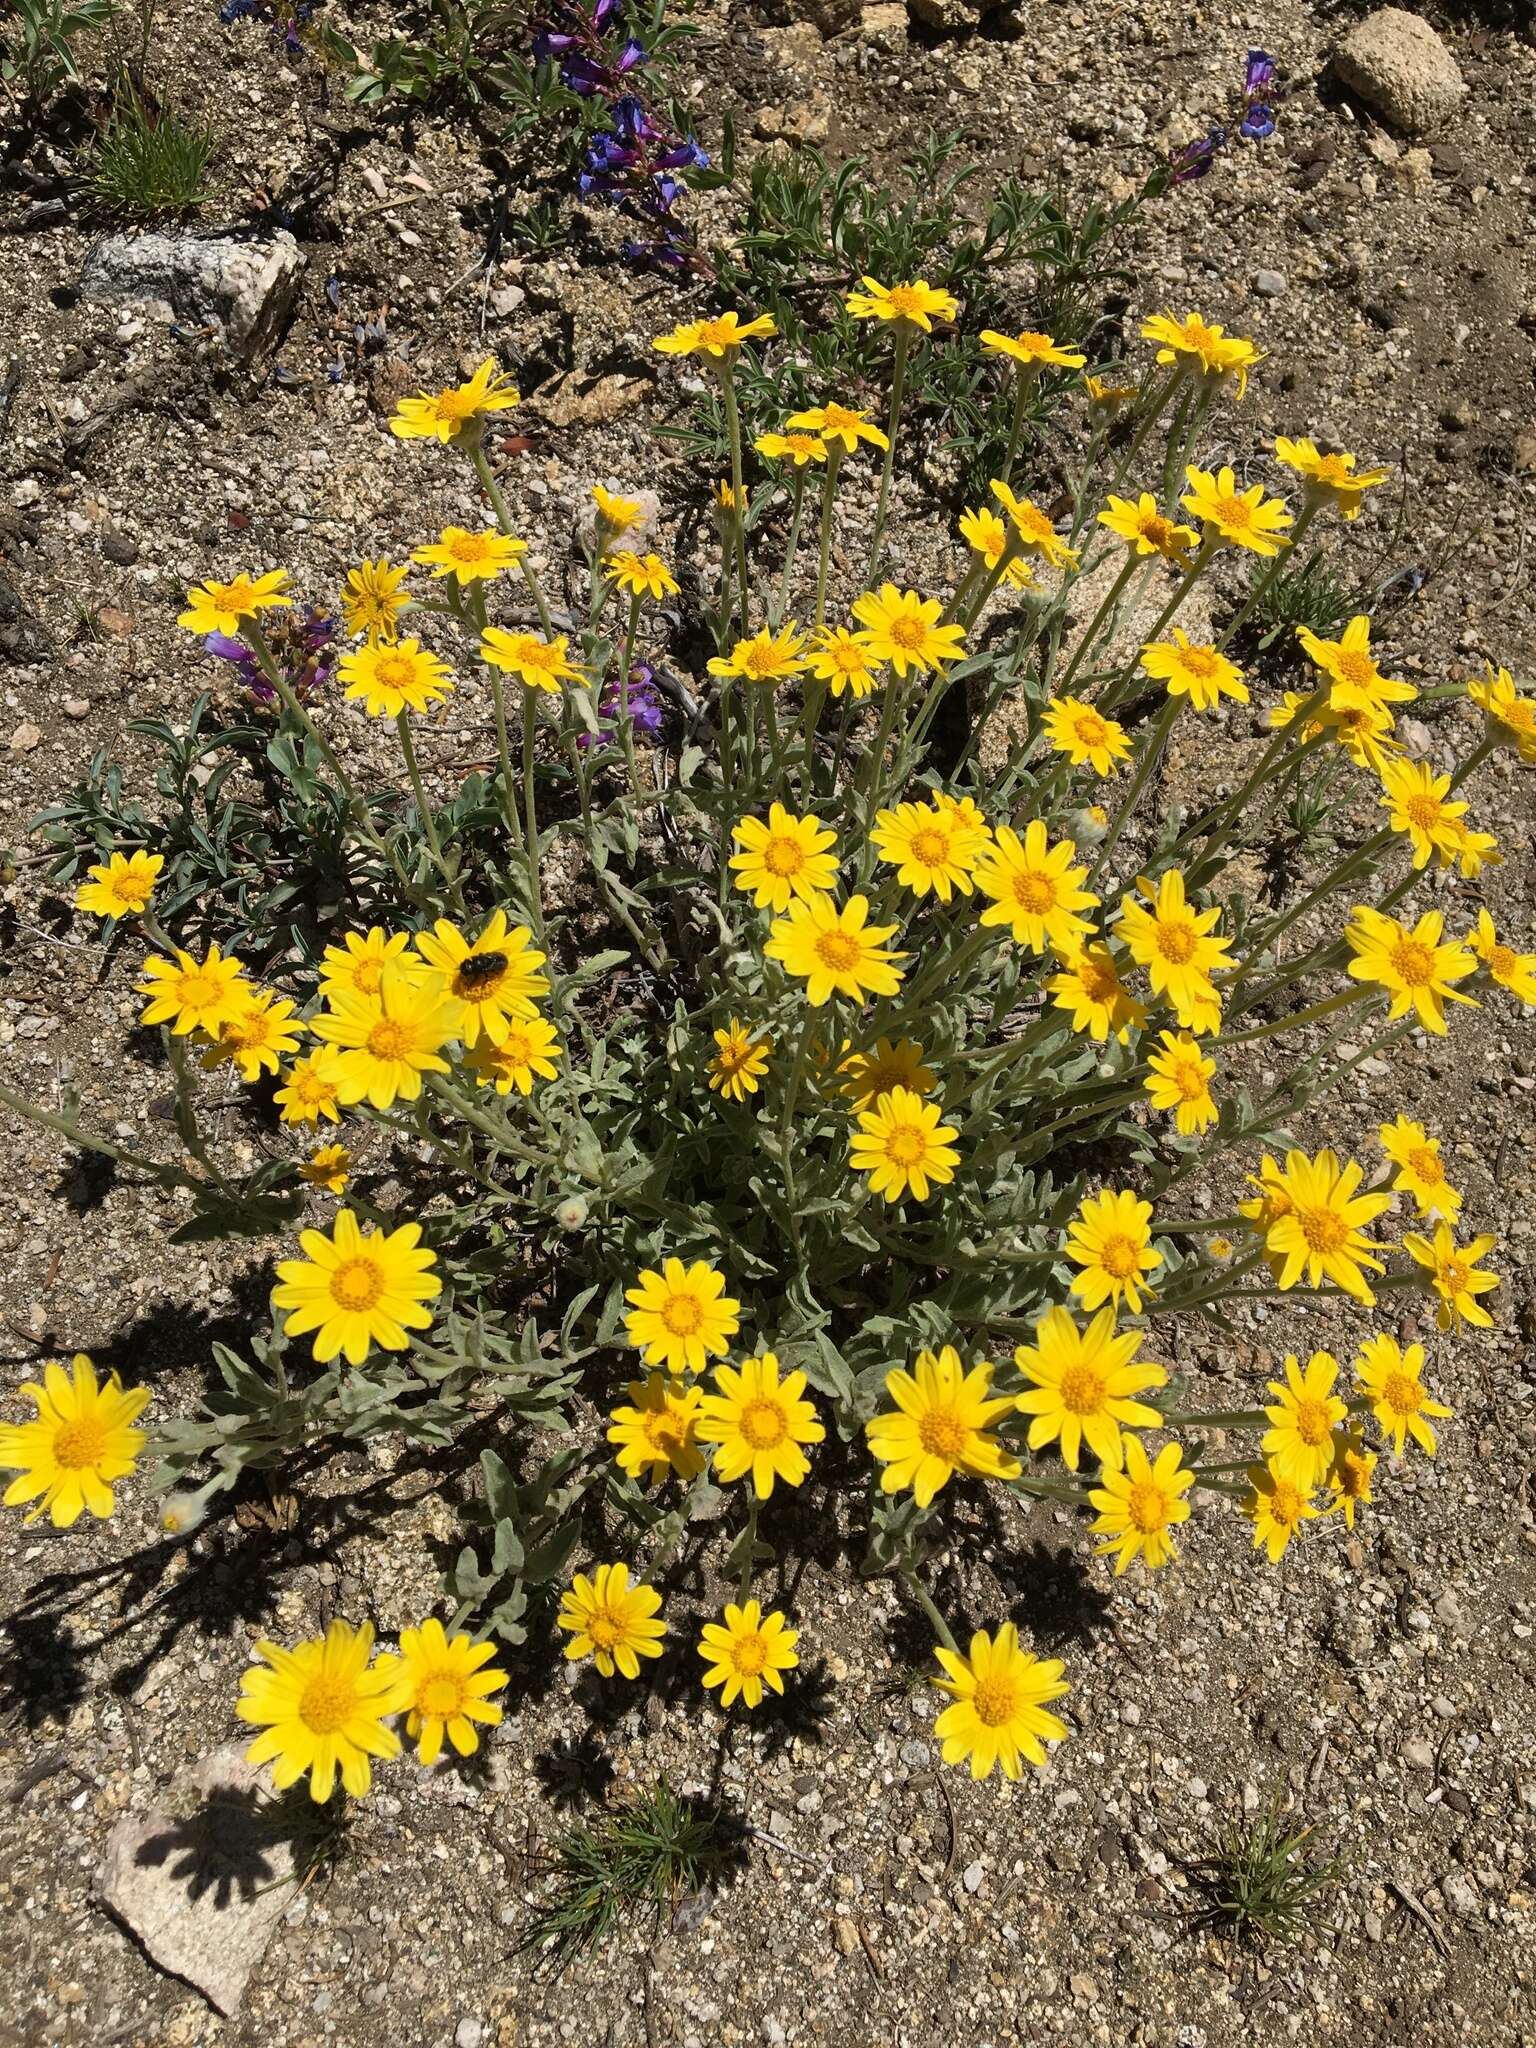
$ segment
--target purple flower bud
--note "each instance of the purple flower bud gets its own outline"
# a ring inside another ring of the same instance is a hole
[[[1266,91],[1273,82],[1275,74],[1275,60],[1261,48],[1248,51],[1244,91],[1251,98]]]

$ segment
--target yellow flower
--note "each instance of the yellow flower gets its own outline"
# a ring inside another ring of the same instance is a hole
[[[1281,500],[1265,498],[1262,484],[1255,484],[1245,492],[1239,491],[1233,470],[1225,465],[1215,474],[1188,465],[1186,475],[1191,488],[1179,501],[1186,509],[1224,540],[1248,549],[1262,557],[1275,557],[1287,543],[1283,530],[1292,524],[1291,515]]]
[[[499,1095],[507,1095],[514,1087],[525,1097],[532,1093],[536,1077],[547,1080],[557,1077],[556,1061],[561,1055],[559,1036],[554,1027],[542,1017],[509,1017],[495,1036],[481,1035],[469,1049],[466,1062],[481,1086],[494,1086]]]
[[[425,971],[416,955],[410,951],[411,933],[387,934],[379,927],[370,927],[366,934],[344,932],[341,945],[328,946],[323,953],[319,973],[319,994],[328,1001],[341,991],[377,996],[386,964],[414,977]]]
[[[856,318],[904,323],[911,328],[931,333],[934,320],[951,323],[958,313],[958,302],[951,294],[920,279],[887,287],[867,275],[862,278],[863,290],[848,293],[845,300],[846,310]]]
[[[702,1681],[706,1688],[721,1686],[721,1706],[728,1709],[739,1696],[750,1711],[761,1703],[765,1685],[781,1695],[784,1691],[782,1672],[798,1667],[799,1659],[794,1647],[799,1638],[798,1631],[789,1628],[782,1612],[774,1611],[764,1615],[756,1598],[743,1605],[727,1604],[723,1612],[723,1624],[705,1623],[696,1649],[707,1665]]]
[[[503,1718],[502,1708],[488,1697],[508,1685],[508,1674],[492,1663],[496,1648],[491,1642],[476,1644],[466,1632],[448,1637],[440,1621],[429,1618],[417,1627],[400,1631],[400,1655],[380,1657],[376,1670],[393,1684],[395,1708],[407,1712],[406,1737],[418,1740],[417,1761],[430,1768],[441,1757],[445,1736],[457,1754],[467,1757],[480,1745],[476,1723],[495,1727]]]
[[[104,865],[93,865],[88,870],[89,880],[80,886],[75,897],[75,907],[84,912],[112,919],[138,915],[147,907],[164,864],[163,857],[136,850],[129,857],[114,851]]]
[[[309,1123],[318,1124],[322,1119],[340,1123],[339,1099],[340,1064],[337,1049],[329,1044],[322,1044],[290,1066],[284,1076],[284,1085],[275,1091],[274,1099],[281,1109],[280,1121],[286,1124]]]
[[[1329,680],[1328,710],[1339,713],[1358,711],[1378,718],[1389,704],[1412,702],[1419,693],[1410,685],[1383,677],[1370,649],[1370,624],[1368,616],[1361,613],[1350,618],[1338,640],[1325,640],[1303,625],[1296,628],[1297,639],[1310,660]]]
[[[510,1020],[530,1020],[538,1016],[536,999],[548,993],[550,984],[542,971],[547,955],[533,947],[530,927],[521,924],[509,929],[505,911],[496,910],[472,943],[449,919],[438,919],[431,931],[417,933],[414,945],[430,972],[420,978],[423,991],[450,998],[463,1007],[455,1033],[469,1046],[482,1036],[501,1041]]]
[[[1179,1445],[1169,1443],[1151,1463],[1139,1439],[1133,1436],[1125,1438],[1125,1470],[1102,1472],[1100,1486],[1089,1491],[1089,1501],[1099,1511],[1091,1527],[1108,1539],[1097,1545],[1095,1555],[1115,1555],[1115,1575],[1120,1576],[1137,1557],[1154,1570],[1177,1557],[1170,1531],[1188,1519],[1192,1509],[1185,1495],[1194,1482],[1194,1473],[1182,1465]]]
[[[855,1110],[869,1109],[882,1096],[900,1088],[922,1097],[932,1092],[937,1083],[933,1072],[923,1064],[923,1049],[917,1042],[904,1038],[895,1043],[882,1035],[870,1052],[851,1052],[837,1065],[838,1087]]]
[[[909,1090],[899,1087],[876,1099],[874,1106],[856,1115],[857,1130],[849,1138],[850,1164],[855,1171],[869,1172],[871,1190],[890,1204],[898,1201],[909,1191],[918,1202],[926,1201],[934,1188],[951,1182],[960,1154],[950,1143],[959,1130],[942,1122],[942,1109]]]
[[[1369,1307],[1375,1301],[1364,1272],[1384,1269],[1363,1229],[1392,1204],[1388,1192],[1357,1194],[1364,1172],[1354,1160],[1341,1163],[1336,1153],[1326,1148],[1312,1158],[1298,1150],[1287,1151],[1284,1170],[1273,1171],[1273,1185],[1286,1206],[1266,1224],[1266,1249],[1275,1256],[1278,1284],[1283,1290],[1295,1286],[1305,1272],[1308,1284],[1316,1288],[1326,1279]]]
[[[639,501],[612,494],[602,484],[595,484],[592,493],[597,510],[597,522],[600,532],[601,552],[606,553],[611,544],[646,523],[647,515],[644,505]]]
[[[577,1572],[559,1610],[556,1624],[572,1636],[563,1653],[568,1661],[591,1655],[601,1676],[611,1679],[615,1670],[631,1681],[639,1675],[639,1657],[659,1658],[667,1624],[659,1618],[662,1599],[653,1587],[643,1583],[630,1584],[627,1566],[621,1562],[597,1566],[591,1577]]]
[[[1082,388],[1094,407],[1101,408],[1111,417],[1121,408],[1138,398],[1138,387],[1134,385],[1113,385],[1104,379],[1090,375],[1083,379]]]
[[[707,1084],[711,1092],[719,1092],[728,1100],[739,1102],[758,1092],[761,1078],[767,1069],[773,1046],[771,1038],[754,1039],[742,1021],[732,1015],[726,1028],[714,1030],[713,1038],[718,1051],[707,1067]]]
[[[750,1474],[755,1497],[764,1500],[771,1497],[777,1479],[794,1488],[802,1484],[811,1466],[801,1446],[823,1442],[825,1433],[811,1402],[804,1398],[806,1374],[792,1371],[781,1378],[777,1356],[770,1351],[745,1360],[739,1370],[722,1364],[713,1374],[716,1391],[704,1398],[696,1432],[699,1442],[715,1446],[713,1467],[716,1478],[729,1484]]]
[[[1429,1136],[1424,1126],[1400,1114],[1393,1123],[1380,1125],[1377,1136],[1387,1159],[1398,1168],[1393,1190],[1411,1194],[1422,1216],[1437,1214],[1455,1224],[1464,1199],[1446,1178],[1438,1139]]]
[[[812,899],[829,891],[835,883],[838,865],[834,832],[812,813],[797,818],[778,802],[772,803],[768,820],[744,818],[733,829],[732,836],[741,851],[731,856],[728,865],[735,875],[735,888],[752,896],[756,907],[785,911],[793,898]]]
[[[567,658],[568,636],[561,634],[548,641],[535,634],[511,632],[501,628],[489,627],[482,634],[479,650],[482,660],[499,670],[515,674],[526,687],[549,693],[558,693],[562,682],[583,680],[582,670]]]
[[[898,881],[920,898],[933,891],[946,904],[957,889],[963,896],[972,894],[974,868],[990,837],[984,825],[974,824],[958,809],[904,802],[894,809],[883,809],[877,813],[869,838],[881,860],[898,868]]]
[[[623,1472],[647,1485],[671,1472],[689,1483],[704,1469],[704,1458],[697,1445],[697,1428],[703,1401],[702,1389],[654,1371],[643,1380],[628,1383],[629,1404],[613,1408],[606,1440],[615,1447],[616,1461]]]
[[[1365,491],[1385,482],[1391,473],[1387,467],[1356,472],[1356,455],[1343,451],[1322,453],[1312,439],[1277,436],[1273,443],[1277,459],[1306,479],[1306,497],[1316,502],[1335,505],[1347,521],[1357,519]]]
[[[796,469],[802,469],[812,462],[825,462],[827,458],[826,442],[817,434],[805,431],[791,431],[786,433],[768,432],[756,438],[753,445],[758,453],[771,460],[791,459]]]
[[[362,701],[369,716],[397,718],[405,711],[426,712],[455,686],[445,664],[412,637],[389,644],[366,645],[343,656],[338,665],[338,677],[346,684],[345,699]]]
[[[306,1160],[299,1164],[299,1174],[311,1186],[339,1196],[343,1191],[350,1176],[351,1154],[344,1144],[337,1142],[320,1147]]]
[[[174,1036],[185,1036],[197,1030],[215,1038],[221,1025],[235,1014],[252,992],[243,978],[243,964],[235,955],[221,956],[218,944],[212,944],[202,963],[180,948],[173,948],[173,960],[151,955],[144,963],[144,979],[137,991],[149,999],[139,1019],[145,1025],[168,1023]]]
[[[1190,312],[1181,323],[1168,315],[1149,316],[1140,329],[1141,337],[1161,344],[1156,359],[1160,365],[1170,365],[1183,358],[1191,366],[1198,363],[1201,373],[1214,383],[1235,375],[1237,399],[1245,397],[1248,372],[1265,358],[1252,342],[1244,338],[1226,335],[1221,324],[1205,322],[1201,317]]]
[[[997,1422],[1014,1410],[1014,1398],[991,1394],[992,1365],[982,1361],[967,1372],[955,1348],[945,1345],[937,1355],[924,1349],[917,1357],[914,1374],[897,1367],[886,1375],[885,1390],[895,1409],[877,1414],[865,1426],[871,1456],[884,1467],[880,1476],[881,1491],[889,1494],[911,1489],[918,1508],[926,1509],[957,1472],[972,1478],[1010,1480],[1020,1476],[1021,1464],[992,1433]]]
[[[263,610],[291,606],[294,600],[282,594],[289,581],[288,571],[279,569],[253,578],[243,572],[228,582],[209,580],[187,592],[188,609],[178,616],[178,626],[200,635],[215,633],[235,636],[244,620],[257,618]]]
[[[889,445],[887,436],[883,430],[866,419],[864,412],[832,402],[789,415],[786,425],[793,430],[807,430],[820,436],[824,443],[845,453],[854,453],[862,440],[883,450]]]
[[[412,1221],[392,1231],[360,1230],[354,1213],[344,1208],[336,1215],[330,1237],[317,1230],[302,1230],[299,1241],[306,1258],[278,1262],[273,1304],[291,1311],[284,1323],[285,1334],[294,1337],[314,1331],[314,1358],[323,1365],[340,1355],[353,1366],[362,1364],[374,1346],[395,1352],[410,1347],[409,1331],[430,1328],[433,1313],[423,1305],[442,1293],[442,1281],[431,1269],[437,1264],[435,1252],[420,1246],[421,1226]]]
[[[1098,514],[1098,522],[1123,540],[1137,556],[1158,555],[1185,567],[1189,553],[1198,546],[1199,537],[1195,529],[1173,522],[1160,512],[1156,498],[1143,490],[1135,504],[1111,494],[1106,498],[1109,509]]]
[[[620,588],[633,598],[647,596],[657,600],[666,595],[678,593],[679,586],[669,569],[659,556],[652,552],[641,556],[627,549],[608,553],[604,565],[607,573]]]
[[[1459,994],[1454,985],[1476,971],[1476,959],[1461,941],[1443,941],[1444,917],[1439,911],[1426,912],[1412,929],[1368,906],[1357,906],[1344,934],[1355,955],[1347,967],[1351,977],[1386,988],[1390,996],[1389,1019],[1403,1017],[1412,1009],[1425,1029],[1436,1035],[1447,1035],[1444,1003],[1453,1000],[1476,1008],[1476,999]]]
[[[1070,839],[1049,844],[1045,823],[1037,818],[1029,822],[1022,842],[1010,826],[997,827],[994,844],[980,856],[973,875],[978,889],[991,900],[980,916],[981,926],[1007,925],[1015,941],[1040,955],[1048,945],[1065,957],[1076,953],[1091,928],[1081,912],[1097,905],[1101,898],[1080,886],[1088,870],[1072,862],[1076,849]]]
[[[434,581],[451,577],[461,586],[477,581],[488,580],[519,563],[528,552],[527,543],[516,537],[504,535],[497,529],[471,530],[449,525],[442,530],[437,543],[419,548],[413,552],[412,561],[432,569]]]
[[[1141,649],[1141,666],[1148,675],[1164,682],[1169,696],[1187,696],[1196,711],[1216,711],[1224,694],[1243,704],[1249,701],[1249,691],[1242,678],[1242,670],[1212,645],[1194,645],[1179,627],[1171,628],[1172,643],[1151,643]]]
[[[1536,1006],[1536,955],[1522,955],[1498,940],[1494,920],[1485,908],[1479,910],[1476,927],[1469,936],[1468,943],[1495,983],[1509,991],[1525,1006]]]
[[[1436,775],[1428,765],[1405,760],[1389,762],[1382,774],[1383,792],[1379,804],[1388,811],[1391,828],[1410,837],[1412,848],[1412,866],[1422,870],[1433,857],[1441,867],[1448,865],[1456,858],[1460,835],[1458,826],[1468,807],[1464,801],[1449,802],[1451,783],[1449,775]]]
[[[961,537],[978,556],[989,574],[996,570],[1011,542],[1016,548],[1017,540],[1001,517],[986,507],[964,509],[957,525]],[[1034,581],[1030,566],[1015,553],[1004,571],[1004,579],[1015,588],[1022,588]]]
[[[1047,365],[1076,369],[1085,368],[1087,357],[1080,351],[1064,348],[1045,333],[1027,330],[1011,337],[994,330],[982,330],[980,338],[983,346],[988,351],[1005,355],[1027,369],[1037,370]]]
[[[724,1277],[711,1265],[699,1260],[685,1268],[680,1259],[667,1258],[662,1269],[642,1269],[636,1287],[626,1290],[625,1299],[633,1305],[624,1319],[630,1343],[641,1350],[645,1363],[674,1373],[703,1371],[708,1358],[726,1355],[730,1339],[739,1328],[739,1301],[724,1294]]]
[[[148,1389],[124,1390],[115,1371],[101,1388],[89,1357],[76,1353],[70,1375],[57,1362],[46,1365],[42,1383],[24,1382],[18,1390],[36,1409],[34,1420],[18,1425],[0,1425],[0,1468],[16,1471],[3,1496],[6,1507],[37,1500],[23,1521],[30,1526],[46,1512],[54,1528],[70,1528],[85,1509],[100,1520],[112,1515],[115,1505],[113,1484],[133,1473],[147,1433],[133,1425],[149,1401]]]
[[[477,444],[487,415],[517,406],[521,395],[491,359],[485,360],[466,383],[400,400],[389,424],[392,433],[402,439],[433,438],[445,445],[461,438]]]
[[[810,644],[807,665],[811,676],[828,684],[833,698],[841,697],[847,690],[856,701],[872,694],[878,684],[871,665],[874,660],[868,635],[850,633],[847,629],[824,627],[817,630]]]
[[[1113,773],[1119,761],[1129,758],[1132,746],[1123,726],[1101,715],[1085,700],[1070,696],[1049,700],[1042,725],[1051,748],[1066,755],[1072,767],[1088,765],[1101,778]]]
[[[1136,962],[1146,969],[1154,994],[1169,1001],[1184,1029],[1199,1034],[1217,1030],[1222,1009],[1212,976],[1228,968],[1231,940],[1214,933],[1221,916],[1219,905],[1199,912],[1188,902],[1182,873],[1169,869],[1154,883],[1145,876],[1138,878],[1137,887],[1145,903],[1128,893],[1123,897],[1116,931]]]
[[[744,323],[733,310],[719,317],[683,323],[669,334],[656,338],[652,345],[658,352],[679,356],[704,355],[707,367],[733,362],[743,343],[750,339],[772,337],[779,332],[772,317],[761,314]]]
[[[890,664],[899,678],[913,669],[920,673],[940,670],[945,663],[959,660],[964,654],[964,628],[957,624],[941,624],[942,607],[937,599],[925,599],[915,590],[900,591],[892,583],[884,583],[878,593],[865,592],[851,606],[852,617],[864,628],[872,659]]]
[[[1498,849],[1498,842],[1493,835],[1469,829],[1461,819],[1447,818],[1445,828],[1451,843],[1448,864],[1456,864],[1463,879],[1475,879],[1486,865],[1502,865],[1504,856]]]
[[[1327,1482],[1333,1499],[1327,1513],[1343,1511],[1348,1529],[1353,1530],[1356,1508],[1372,1501],[1372,1476],[1378,1460],[1376,1454],[1365,1450],[1362,1431],[1357,1427],[1341,1428],[1334,1435],[1331,1461]]]
[[[1151,1246],[1152,1205],[1128,1190],[1106,1191],[1084,1198],[1070,1226],[1064,1250],[1067,1258],[1084,1269],[1073,1277],[1071,1290],[1086,1311],[1094,1311],[1107,1302],[1118,1311],[1122,1297],[1132,1316],[1143,1312],[1142,1278],[1163,1264],[1163,1255]]]
[[[1430,1274],[1430,1283],[1439,1300],[1436,1325],[1443,1331],[1465,1324],[1491,1328],[1493,1319],[1476,1298],[1502,1285],[1499,1275],[1479,1269],[1479,1262],[1497,1245],[1499,1239],[1493,1234],[1480,1234],[1458,1248],[1449,1225],[1443,1221],[1436,1224],[1433,1241],[1413,1232],[1403,1235],[1403,1249]]]
[[[1069,1013],[1074,1031],[1087,1032],[1096,1043],[1105,1043],[1112,1031],[1118,1043],[1128,1044],[1131,1030],[1142,1028],[1146,1021],[1146,1008],[1132,998],[1122,982],[1116,962],[1107,947],[1096,941],[1063,953],[1064,970],[1045,983],[1057,1007]]]
[[[729,655],[712,657],[707,664],[709,673],[724,678],[734,677],[746,681],[773,685],[801,674],[805,670],[804,643],[791,621],[778,634],[765,627],[752,637],[736,641]]]
[[[1515,749],[1521,761],[1528,764],[1536,763],[1536,700],[1522,695],[1508,670],[1485,663],[1488,671],[1486,682],[1472,682],[1468,687],[1468,698],[1484,711],[1498,737]]]
[[[330,1008],[316,1015],[310,1025],[315,1036],[339,1049],[336,1098],[346,1107],[366,1099],[375,1109],[384,1110],[398,1100],[413,1101],[420,1097],[422,1073],[445,1073],[449,1069],[440,1049],[458,1034],[463,1007],[434,983],[424,985],[420,979],[391,965],[385,967],[376,997],[338,987],[330,997]]]
[[[982,1630],[973,1633],[968,1656],[937,1646],[935,1655],[946,1676],[932,1682],[953,1701],[935,1720],[934,1732],[941,1742],[944,1763],[953,1765],[968,1761],[973,1779],[986,1779],[999,1764],[1006,1779],[1019,1780],[1024,1759],[1039,1767],[1047,1762],[1044,1742],[1065,1740],[1068,1726],[1046,1706],[1070,1691],[1060,1659],[1041,1660],[1021,1649],[1015,1624],[1005,1622],[992,1637]]]
[[[331,1799],[338,1773],[346,1793],[363,1798],[371,1788],[371,1758],[392,1759],[400,1754],[400,1737],[384,1723],[401,1709],[394,1677],[381,1663],[368,1669],[374,1631],[368,1622],[354,1631],[345,1620],[335,1619],[324,1637],[300,1641],[291,1650],[262,1639],[254,1647],[262,1663],[243,1672],[236,1716],[263,1729],[245,1753],[253,1765],[273,1764],[273,1784],[282,1792],[307,1775],[311,1798],[322,1805]]]
[[[1159,1049],[1150,1055],[1144,1088],[1156,1110],[1174,1112],[1176,1129],[1181,1136],[1189,1136],[1205,1130],[1217,1121],[1219,1113],[1208,1084],[1216,1071],[1216,1063],[1204,1055],[1197,1043],[1188,1033],[1159,1033]]]
[[[1244,1503],[1243,1511],[1254,1523],[1253,1548],[1265,1548],[1271,1564],[1280,1562],[1293,1535],[1303,1522],[1318,1518],[1319,1511],[1311,1495],[1267,1466],[1257,1465],[1249,1469],[1248,1477],[1253,1490]]]
[[[866,923],[870,903],[864,895],[854,895],[841,910],[828,895],[817,895],[790,905],[786,915],[774,919],[764,951],[767,958],[778,961],[789,974],[805,979],[807,1000],[812,1007],[821,1007],[836,992],[862,1003],[868,995],[893,995],[902,983],[903,970],[895,964],[906,956],[888,949],[884,943],[898,928],[896,924],[873,926]]]
[[[1388,763],[1401,753],[1400,744],[1390,738],[1395,722],[1384,706],[1373,711],[1362,703],[1339,710],[1315,704],[1315,693],[1303,694],[1286,690],[1281,704],[1272,707],[1267,717],[1271,729],[1282,730],[1293,724],[1305,706],[1313,706],[1302,727],[1302,740],[1310,740],[1327,731],[1355,764],[1380,776],[1385,773]]]
[[[1346,1403],[1333,1392],[1339,1369],[1333,1355],[1320,1351],[1312,1354],[1304,1373],[1294,1353],[1284,1358],[1285,1384],[1271,1380],[1267,1390],[1276,1397],[1276,1404],[1264,1410],[1272,1426],[1263,1436],[1261,1446],[1271,1470],[1309,1495],[1325,1482],[1334,1457],[1333,1431],[1347,1416]]]
[[[1006,482],[994,479],[989,486],[993,495],[1004,508],[1017,539],[1025,552],[1038,555],[1052,567],[1077,569],[1080,554],[1059,538],[1049,516],[1030,499],[1019,499]]]
[[[1086,1329],[1080,1329],[1066,1309],[1056,1304],[1036,1324],[1034,1345],[1017,1347],[1014,1362],[1033,1388],[1016,1398],[1019,1412],[1032,1417],[1027,1442],[1034,1451],[1057,1439],[1066,1467],[1076,1473],[1083,1443],[1106,1470],[1120,1470],[1124,1462],[1123,1428],[1160,1428],[1162,1416],[1134,1396],[1167,1383],[1162,1367],[1136,1358],[1144,1333],[1134,1329],[1116,1334],[1114,1309],[1101,1309]]]
[[[201,1065],[211,1072],[221,1065],[233,1062],[245,1083],[253,1084],[266,1072],[277,1074],[282,1059],[297,1049],[304,1026],[294,1018],[295,1004],[290,1000],[274,998],[260,990],[245,988],[219,1025]]]
[[[367,643],[392,642],[398,637],[398,619],[415,601],[401,589],[409,569],[380,560],[367,559],[347,573],[341,600],[344,624],[348,637],[366,637]]]
[[[1428,1418],[1450,1419],[1454,1411],[1430,1397],[1422,1383],[1425,1361],[1424,1346],[1414,1343],[1403,1349],[1396,1339],[1382,1333],[1363,1341],[1355,1369],[1358,1382],[1378,1424],[1392,1441],[1394,1456],[1401,1457],[1408,1435],[1429,1455],[1434,1456],[1438,1441]]]

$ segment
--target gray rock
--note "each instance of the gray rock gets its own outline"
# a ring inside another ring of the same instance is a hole
[[[996,10],[1002,0],[907,0],[911,18],[942,32],[959,33],[975,29],[985,15]]]
[[[1480,1911],[1480,1901],[1476,1890],[1470,1878],[1459,1871],[1452,1871],[1443,1879],[1440,1888],[1447,1907],[1460,1917],[1475,1917]]]
[[[1282,296],[1287,289],[1287,280],[1284,274],[1268,269],[1260,269],[1255,273],[1253,283],[1254,289],[1259,295],[1274,298]]]
[[[1378,9],[1353,27],[1332,60],[1332,68],[1339,81],[1401,132],[1414,135],[1430,132],[1453,118],[1468,90],[1454,58],[1434,29],[1423,19],[1398,7]]]
[[[192,233],[111,234],[100,239],[87,254],[81,277],[81,291],[92,301],[121,304],[161,301],[171,306],[179,320],[192,325],[216,324],[224,333],[230,347],[246,355],[257,355],[274,344],[294,301],[305,260],[292,234],[281,230],[266,242],[202,237]]]

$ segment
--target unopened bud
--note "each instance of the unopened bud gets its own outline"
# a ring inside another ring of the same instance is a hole
[[[561,1200],[555,1207],[554,1218],[559,1227],[567,1232],[581,1229],[588,1219],[589,1207],[586,1199],[580,1195],[572,1195]]]
[[[190,1492],[174,1492],[166,1496],[160,1510],[160,1526],[164,1535],[174,1540],[185,1539],[194,1533],[206,1517],[206,1505],[199,1494]]]

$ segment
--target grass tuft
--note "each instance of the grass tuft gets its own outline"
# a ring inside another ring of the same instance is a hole
[[[1190,1874],[1205,1902],[1196,1917],[1196,1926],[1228,1935],[1237,1944],[1260,1947],[1289,1945],[1308,1931],[1320,1913],[1322,1896],[1337,1884],[1341,1870],[1337,1857],[1316,1863],[1306,1854],[1314,1825],[1289,1833],[1281,1818],[1277,1798],[1258,1820],[1234,1822],[1212,1842],[1208,1856],[1189,1866]]]
[[[116,217],[137,220],[184,216],[211,196],[203,180],[215,144],[211,129],[186,122],[172,106],[152,107],[132,84],[124,83],[115,93],[111,115],[99,138],[85,178],[86,187],[99,206]]]

